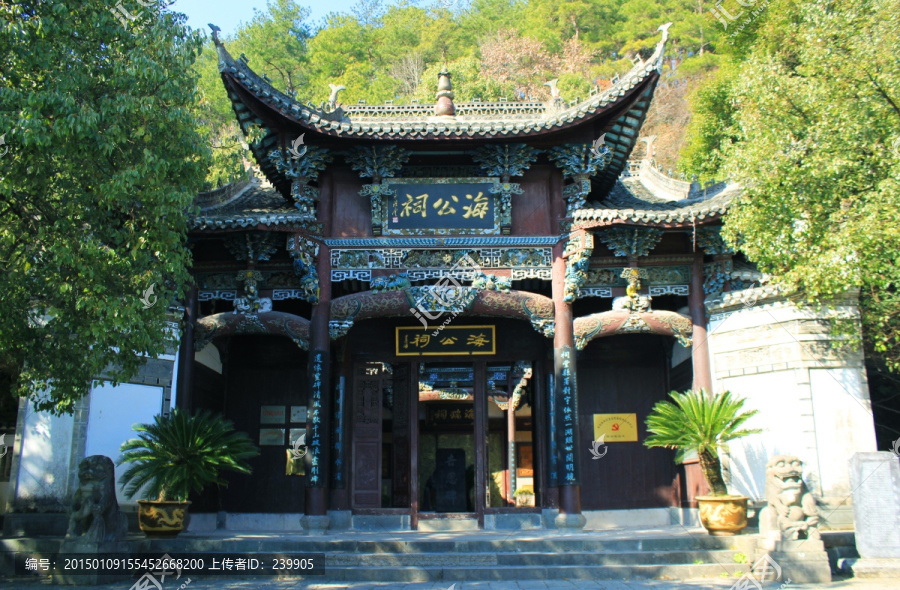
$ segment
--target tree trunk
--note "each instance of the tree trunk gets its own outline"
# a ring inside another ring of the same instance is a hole
[[[722,496],[728,494],[727,488],[724,482],[721,470],[721,464],[718,456],[708,450],[699,453],[699,458],[701,469],[710,487],[711,495],[716,496]]]

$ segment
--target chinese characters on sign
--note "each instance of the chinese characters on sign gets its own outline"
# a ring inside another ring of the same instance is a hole
[[[549,458],[548,481],[549,486],[554,487],[558,487],[558,437],[560,430],[557,423],[558,416],[557,407],[557,402],[558,396],[555,387],[555,379],[553,374],[548,375],[549,383],[548,391],[549,395],[548,405],[549,423]]]
[[[419,233],[414,230],[477,230],[481,233],[499,233],[494,196],[490,191],[495,183],[494,179],[484,178],[458,179],[464,182],[448,182],[454,179],[414,179],[409,182],[405,179],[393,179],[389,181],[393,193],[386,201],[386,228],[389,233]]]
[[[322,475],[322,466],[321,462],[324,432],[322,428],[322,389],[323,369],[325,365],[324,352],[316,350],[313,354],[312,371],[312,386],[308,409],[307,421],[308,435],[308,472],[307,487],[320,487],[324,485],[324,479]]]
[[[336,390],[334,420],[333,427],[332,450],[332,457],[333,467],[331,477],[331,487],[337,489],[342,489],[346,486],[343,477],[344,448],[343,445],[343,421],[345,386],[345,377],[340,375]]]
[[[598,441],[602,435],[605,443],[618,442],[638,442],[637,427],[637,421],[636,414],[594,414],[594,439]]]
[[[426,405],[426,423],[430,426],[440,426],[455,425],[472,426],[474,423],[474,407],[470,404],[451,403],[445,404],[440,404],[430,403]]]
[[[566,346],[554,351],[557,357],[555,366],[559,368],[560,373],[557,384],[557,412],[556,416],[561,430],[557,442],[558,464],[558,485],[579,485],[580,481],[578,460],[576,456],[577,420],[577,399],[575,373],[575,352],[572,347]]]
[[[396,327],[396,356],[425,356],[494,355],[496,350],[495,326],[446,326],[437,336],[418,327]]]

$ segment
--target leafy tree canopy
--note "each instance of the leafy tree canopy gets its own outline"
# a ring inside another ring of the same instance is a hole
[[[771,273],[788,289],[801,292],[812,303],[822,303],[852,288],[860,288],[864,340],[868,354],[894,370],[900,369],[900,258],[900,64],[896,48],[900,46],[900,13],[894,0],[779,0],[769,4],[765,19],[748,38],[739,38],[730,66],[711,84],[696,95],[693,140],[684,153],[686,170],[710,177],[729,177],[745,186],[744,194],[726,219],[726,233],[763,271]]]
[[[165,353],[173,332],[166,325],[167,307],[183,293],[190,256],[185,246],[186,214],[206,172],[207,154],[192,111],[196,102],[194,62],[202,40],[184,24],[184,16],[164,11],[166,2],[125,3],[121,12],[112,0],[57,1],[0,2],[0,53],[5,57],[0,79],[0,135],[5,135],[6,148],[0,161],[0,362],[4,371],[15,375],[14,393],[35,399],[38,408],[66,413],[87,391],[92,378],[104,373],[117,380],[133,375],[145,357]]]

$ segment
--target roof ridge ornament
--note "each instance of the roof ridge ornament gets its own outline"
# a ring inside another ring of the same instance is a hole
[[[329,83],[329,87],[331,91],[328,101],[324,106],[323,111],[330,112],[336,110],[337,106],[338,95],[340,91],[346,90],[346,86]]]
[[[212,40],[216,46],[222,45],[219,39],[218,34],[221,30],[221,28],[212,23],[208,23],[209,28],[212,30]]]
[[[557,111],[562,109],[563,103],[558,86],[558,77],[542,84],[549,87],[551,95],[550,106]]]
[[[439,74],[438,91],[436,94],[437,101],[435,107],[435,115],[440,116],[455,116],[456,112],[455,106],[453,102],[454,95],[452,88],[451,75],[445,67]]]

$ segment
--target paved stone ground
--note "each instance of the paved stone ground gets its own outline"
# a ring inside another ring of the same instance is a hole
[[[452,586],[446,583],[402,583],[374,584],[369,582],[357,583],[321,583],[298,581],[273,581],[267,578],[249,577],[226,579],[220,578],[196,579],[186,586],[167,582],[163,586],[163,590],[291,590],[295,589],[318,590],[727,590],[741,587],[735,585],[735,580],[709,580],[669,581],[665,580],[591,581],[584,580],[562,581],[457,582]],[[766,590],[784,588],[794,590],[810,590],[816,588],[824,588],[838,590],[900,590],[900,579],[864,580],[834,580],[831,585],[765,583],[762,587]],[[16,580],[0,580],[0,585],[6,590],[41,590],[50,584]],[[129,590],[129,583],[123,582],[109,585],[71,587],[75,590]],[[756,590],[756,585],[744,586],[743,590]],[[152,585],[148,590],[156,590]]]

